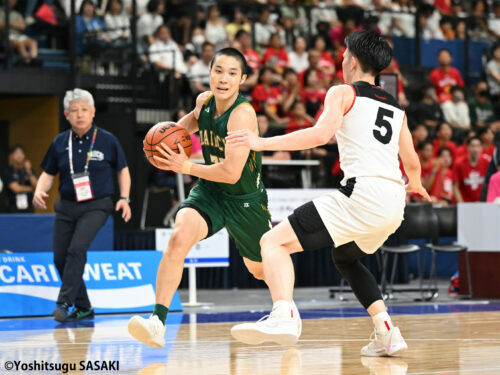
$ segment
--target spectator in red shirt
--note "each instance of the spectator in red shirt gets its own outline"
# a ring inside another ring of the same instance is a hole
[[[335,72],[335,62],[330,52],[326,50],[327,42],[326,38],[322,35],[316,35],[313,41],[313,48],[319,52],[320,56],[319,67],[326,76],[330,79],[334,76]]]
[[[240,30],[235,34],[235,39],[240,42],[241,46],[241,53],[245,56],[247,63],[252,69],[255,73],[259,70],[260,66],[260,56],[256,51],[251,48],[252,44],[252,40],[249,33],[244,30]]]
[[[282,102],[282,97],[278,89],[274,86],[272,86],[273,80],[273,72],[271,68],[265,67],[260,69],[259,82],[254,88],[252,92],[252,104],[256,112],[264,113],[271,120],[271,126],[273,121],[277,125],[283,125],[288,123],[290,119],[279,117],[279,108]]]
[[[283,73],[283,76],[281,88],[282,89],[281,93],[283,98],[282,111],[285,115],[290,111],[291,107],[296,100],[300,100],[300,86],[298,78],[298,75],[294,69],[290,68],[286,68]]]
[[[440,103],[451,99],[450,91],[452,86],[457,86],[464,87],[464,82],[460,73],[459,70],[451,66],[452,60],[452,55],[448,49],[441,49],[438,53],[438,62],[440,66],[432,71],[429,76],[429,80],[434,84],[438,98]]]
[[[432,142],[428,141],[423,141],[419,143],[417,148],[421,166],[421,174],[422,184],[428,191],[432,185],[428,181],[430,177],[434,167],[432,158],[433,156],[433,146]]]
[[[455,203],[453,196],[453,171],[451,167],[453,162],[451,152],[448,148],[444,147],[438,151],[438,157],[434,163],[434,167],[431,174],[429,182],[431,186],[429,191],[433,202],[444,205],[453,204]]]
[[[447,147],[451,151],[453,160],[456,161],[456,151],[457,147],[455,143],[451,141],[452,133],[452,128],[448,123],[444,122],[439,124],[436,130],[436,134],[437,138],[433,140],[434,152],[434,157],[437,157],[437,153],[441,147]]]
[[[304,75],[304,87],[301,91],[301,100],[305,105],[306,111],[311,117],[315,117],[319,109],[323,106],[327,90],[323,87],[322,83],[319,79],[316,70],[308,69]]]
[[[420,123],[419,123],[412,128],[411,132],[415,151],[418,151],[418,145],[422,142],[426,141],[429,135],[428,129],[427,128],[424,124]]]
[[[290,121],[287,126],[285,133],[287,134],[292,132],[310,127],[315,124],[315,120],[310,116],[306,113],[305,105],[300,101],[295,101],[292,105],[291,110]]]
[[[489,161],[481,156],[482,147],[480,139],[477,137],[473,137],[468,140],[467,148],[468,156],[460,161],[455,163],[453,170],[454,176],[454,194],[457,202],[476,202],[480,201],[481,195],[481,189],[484,182],[484,179],[489,166]]]
[[[299,73],[299,82],[302,88],[304,86],[304,76],[305,72],[311,69],[315,70],[319,79],[321,80],[322,84],[325,88],[329,87],[327,77],[323,73],[319,65],[321,58],[321,54],[316,50],[312,48],[308,52],[308,57],[309,65],[307,69]]]
[[[350,34],[356,30],[356,22],[354,18],[347,18],[342,25],[336,26],[331,28],[329,34],[331,41],[335,48],[338,48],[345,45],[345,38]]]
[[[282,46],[281,39],[279,33],[275,33],[271,35],[269,43],[269,47],[266,49],[262,59],[262,65],[266,65],[270,60],[274,60],[272,65],[276,66],[276,70],[279,74],[283,73],[284,69],[289,66],[289,62],[288,53]]]
[[[456,161],[458,161],[462,159],[463,158],[467,157],[468,153],[467,152],[467,140],[478,135],[477,134],[474,130],[469,130],[465,135],[463,142],[464,143],[459,146],[457,146],[455,153]]]
[[[478,137],[481,139],[482,145],[482,154],[490,160],[495,150],[494,139],[494,134],[490,127],[486,126],[485,127],[479,128],[477,132]]]

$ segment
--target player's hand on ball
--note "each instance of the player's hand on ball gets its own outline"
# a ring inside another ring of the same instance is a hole
[[[178,173],[181,173],[183,164],[188,158],[184,150],[180,144],[178,144],[179,153],[175,152],[166,145],[164,143],[160,143],[155,149],[164,157],[154,156],[154,159],[159,169],[168,170]]]
[[[247,129],[243,129],[245,130],[240,130],[236,131],[228,132],[228,136],[226,138],[226,144],[229,144],[233,146],[246,146],[252,150],[259,151],[263,151],[263,139],[258,136],[253,132]]]
[[[424,187],[420,184],[419,186],[408,184],[407,186],[406,184],[406,192],[411,193],[417,194],[419,195],[429,202],[433,202],[431,198]]]

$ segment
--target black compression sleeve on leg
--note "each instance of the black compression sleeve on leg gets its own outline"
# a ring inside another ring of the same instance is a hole
[[[339,247],[332,247],[332,260],[341,276],[348,282],[357,298],[366,309],[374,302],[382,299],[382,296],[375,279],[371,272],[360,262],[360,259],[366,255],[353,241]]]

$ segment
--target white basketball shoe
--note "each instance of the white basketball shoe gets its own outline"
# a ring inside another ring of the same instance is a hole
[[[128,326],[128,330],[131,336],[137,340],[151,347],[162,348],[165,344],[165,335],[166,327],[159,319],[157,315],[151,315],[149,319],[145,319],[139,316],[133,316],[129,321]]]
[[[391,356],[395,356],[400,354],[409,347],[408,346],[402,336],[398,327],[393,327],[385,334],[377,333],[376,328],[369,339],[372,341],[361,349],[361,355],[364,356],[374,357]]]
[[[270,315],[265,316],[256,323],[245,323],[236,325],[232,327],[231,332],[232,336],[237,340],[250,345],[257,345],[266,342],[275,342],[281,345],[287,346],[295,344],[300,336],[302,327],[300,316],[294,303],[292,303],[290,309],[274,308]]]

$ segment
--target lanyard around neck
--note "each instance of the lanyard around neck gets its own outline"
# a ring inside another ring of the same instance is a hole
[[[72,135],[73,131],[71,129],[69,133],[68,148],[70,171],[71,175],[74,175],[73,161],[72,142]],[[95,127],[94,130],[92,139],[91,143],[87,156],[84,172],[87,172],[92,152],[95,142],[97,131],[97,127]]]

